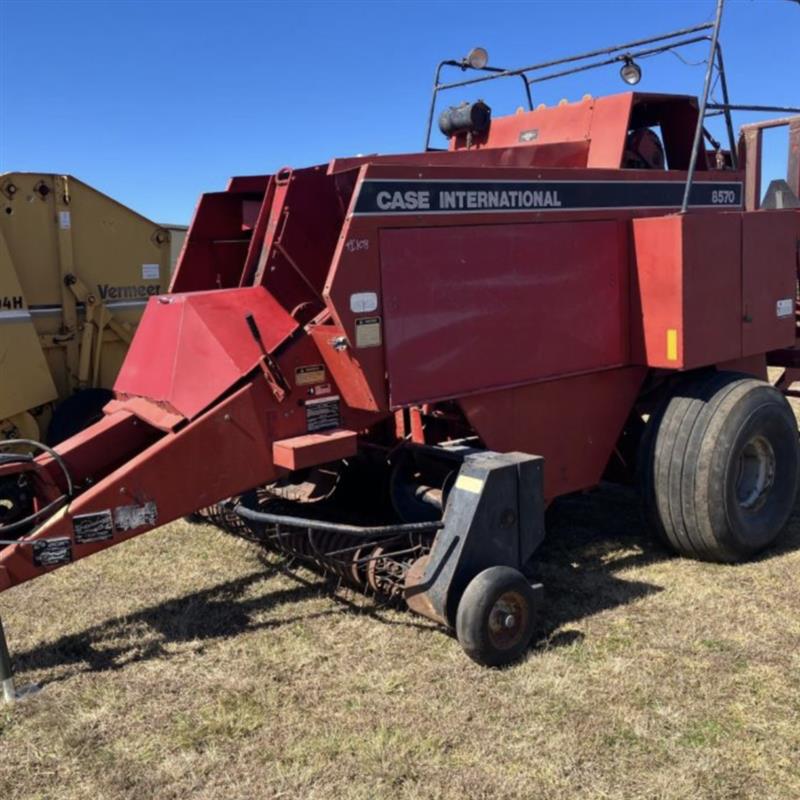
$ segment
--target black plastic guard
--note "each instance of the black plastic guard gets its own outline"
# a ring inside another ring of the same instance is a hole
[[[443,527],[437,535],[420,580],[407,588],[406,597],[411,608],[453,626],[459,600],[468,583],[481,571],[495,565],[511,566],[526,574],[533,555],[544,538],[544,533],[543,458],[520,453],[502,454],[488,451],[466,455],[448,500]]]

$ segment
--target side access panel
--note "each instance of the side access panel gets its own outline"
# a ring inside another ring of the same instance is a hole
[[[689,369],[756,355],[794,343],[797,241],[795,215],[789,211],[757,211],[740,213],[704,213],[633,219],[634,265],[631,338],[633,362],[661,368]]]
[[[741,237],[742,222],[740,213],[729,214],[716,212],[633,219],[632,223],[634,252],[631,309],[632,362],[658,368],[687,369],[735,359],[741,357],[742,316]]]
[[[742,301],[743,307],[742,356],[758,354],[795,344],[795,329],[796,266],[800,242],[800,230],[796,221],[800,218],[797,212],[760,210],[743,214],[742,243]]]
[[[392,406],[397,406],[453,397],[573,373],[592,371],[624,364],[628,357],[627,324],[628,309],[627,262],[624,224],[605,220],[390,229],[380,232],[382,293],[385,307],[385,345]]]

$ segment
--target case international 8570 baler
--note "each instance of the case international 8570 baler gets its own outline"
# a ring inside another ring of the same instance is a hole
[[[719,15],[714,23],[521,70],[492,70],[479,50],[467,60],[440,64],[434,90],[521,76],[527,94],[545,66],[559,74],[615,62],[628,82],[637,80],[637,57],[700,41],[710,42],[708,73],[702,97],[626,93],[495,117],[480,101],[445,110],[439,125],[450,139],[447,151],[336,159],[321,166],[232,179],[225,191],[202,196],[169,292],[150,300],[101,421],[62,444],[33,456],[8,453],[0,470],[5,486],[25,485],[30,504],[6,501],[0,560],[0,591],[12,587],[200,509],[215,506],[215,518],[247,530],[270,548],[383,598],[392,598],[452,629],[469,655],[482,664],[501,665],[523,654],[536,627],[536,550],[544,538],[544,509],[553,498],[597,485],[609,468],[636,461],[640,490],[652,528],[682,555],[729,562],[745,559],[772,543],[794,507],[799,465],[797,423],[783,395],[766,381],[768,353],[793,364],[800,212],[758,209],[756,135],[734,142],[718,37]],[[730,146],[723,149],[703,127],[710,112],[727,119]],[[790,186],[797,192],[800,118],[791,118]],[[713,70],[723,79],[724,103],[707,102]],[[447,64],[471,72],[452,84],[441,84],[438,75]],[[791,206],[794,194],[784,185],[779,205]]]

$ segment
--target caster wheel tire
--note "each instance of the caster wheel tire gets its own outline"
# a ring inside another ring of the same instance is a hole
[[[495,566],[484,570],[471,581],[464,592],[458,605],[456,617],[456,633],[459,643],[470,658],[483,666],[500,667],[520,659],[527,650],[534,631],[537,600],[536,592],[526,578],[516,569],[505,566]]]

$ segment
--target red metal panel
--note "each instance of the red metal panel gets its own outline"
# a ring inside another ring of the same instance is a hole
[[[635,274],[633,279],[632,320],[632,355],[634,361],[656,367],[684,369],[735,359],[741,356],[741,215],[737,213],[696,213],[690,215],[634,219],[633,224]]]
[[[634,97],[634,93],[624,93],[594,100],[589,137],[591,139],[587,166],[599,168],[620,168],[629,127],[629,120]]]
[[[459,402],[469,421],[488,448],[502,452],[519,451],[543,456],[545,460],[544,478],[546,499],[550,500],[559,495],[596,485],[600,479],[638,392],[647,370],[635,367],[610,370],[537,383],[531,385],[463,398]]]
[[[792,211],[762,211],[743,214],[742,243],[742,274],[744,323],[742,327],[742,355],[750,355],[792,345],[795,339],[795,321],[796,267],[798,234],[797,223],[798,215]]]
[[[353,409],[362,409],[368,411],[378,411],[386,406],[385,399],[384,376],[382,364],[382,349],[376,348],[365,351],[366,359],[360,353],[349,348],[337,348],[334,343],[338,340],[345,338],[343,329],[337,325],[321,325],[311,328],[310,334],[319,350],[320,354],[338,387],[347,406]],[[380,361],[379,367],[374,364],[376,358]]]
[[[683,250],[684,366],[690,368],[741,357],[742,306],[741,261],[741,213],[705,213],[683,215]]]
[[[322,293],[334,251],[338,242],[354,183],[354,175],[328,175],[326,165],[299,170],[284,170],[276,176],[276,186],[254,282],[267,288],[285,309],[305,323],[325,308]]]
[[[355,456],[357,452],[357,435],[354,431],[335,429],[327,431],[299,436],[274,442],[272,452],[275,465],[290,470],[296,470]]]
[[[584,141],[590,138],[589,134],[594,103],[590,98],[580,102],[541,108],[532,111],[493,118],[487,135],[477,138],[473,146],[481,148],[493,148],[534,144],[542,144]],[[466,146],[466,137],[462,135],[451,140],[451,148],[458,149]],[[627,117],[621,124],[627,123]]]
[[[261,202],[262,194],[237,192],[216,192],[202,195],[198,204],[170,285],[170,292],[181,292],[233,287],[239,284],[250,239],[250,232],[246,228],[245,207],[254,202]]]
[[[275,478],[270,441],[274,438],[277,409],[268,410],[272,401],[264,379],[244,386],[213,409],[177,432],[165,435],[135,456],[130,456],[77,497],[66,510],[51,517],[28,538],[32,540],[65,537],[71,540],[73,560],[80,559],[196,510]],[[80,515],[106,512],[115,515],[120,506],[141,508],[151,503],[154,515],[135,527],[115,526],[112,538],[86,543],[75,542],[73,519]],[[33,565],[30,546],[14,545],[3,549],[0,555],[0,592],[53,569]],[[102,460],[105,454],[95,447],[92,452],[96,460]]]
[[[360,315],[350,309],[350,298],[353,293],[376,292],[379,304],[373,314],[383,317],[379,251],[380,230],[389,225],[395,230],[421,227],[434,228],[468,224],[472,226],[524,223],[559,220],[572,224],[592,220],[627,220],[634,216],[654,216],[664,214],[660,209],[579,210],[521,211],[502,215],[501,221],[496,214],[479,211],[462,216],[411,214],[384,218],[380,216],[352,216],[352,202],[331,265],[324,291],[330,313],[339,330],[335,333],[320,332],[318,343],[325,359],[335,361],[340,369],[337,379],[340,383],[360,387],[357,393],[343,389],[350,407],[372,410],[388,408],[385,393],[385,364],[382,347],[357,348],[356,343],[356,320]],[[360,167],[358,179],[413,180],[458,179],[463,180],[576,180],[576,171],[567,169],[537,169],[467,166],[448,169],[440,166],[428,167],[378,163]],[[614,180],[622,182],[653,180],[653,171],[597,169],[581,171],[581,179],[595,181]],[[329,341],[337,335],[344,336],[349,350],[348,356],[339,358],[330,351]],[[703,180],[710,183],[742,179],[741,173],[708,173]],[[685,180],[685,173],[665,171],[659,179],[673,181],[680,186]],[[426,289],[430,281],[426,278],[422,285]]]
[[[481,149],[450,151],[431,151],[423,153],[361,156],[335,159],[330,162],[328,170],[330,174],[336,174],[368,164],[407,166],[415,165],[456,167],[463,166],[523,167],[578,168],[586,166],[589,144],[585,139],[577,141],[527,145],[523,147],[515,146]]]
[[[153,299],[148,305],[114,387],[117,394],[147,397],[191,418],[208,406],[259,363],[262,353],[246,322],[246,315],[252,314],[258,326],[265,349],[270,353],[297,328],[297,324],[265,289],[251,288],[175,295]]]
[[[537,380],[550,376],[597,369],[624,363],[627,357],[627,260],[623,227],[615,221],[490,225],[437,228],[390,229],[381,231],[381,263],[387,361],[392,405],[404,405]]]
[[[682,267],[682,242],[680,234],[680,217],[635,218],[632,222],[633,262],[631,313],[631,354],[633,362],[656,367],[680,368],[683,364]],[[670,331],[674,331],[674,339],[670,341]]]
[[[267,190],[268,182],[272,176],[268,175],[254,175],[252,176],[234,176],[230,178],[226,187],[226,192],[244,192],[263,193]]]

